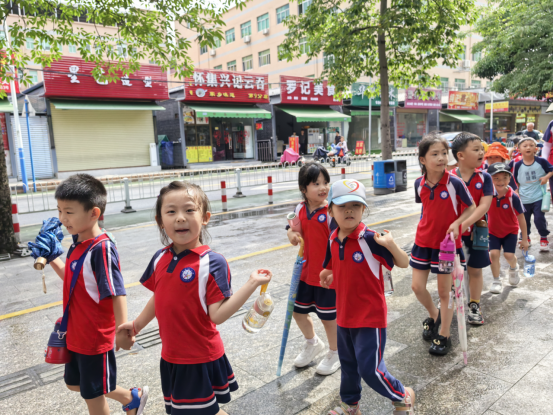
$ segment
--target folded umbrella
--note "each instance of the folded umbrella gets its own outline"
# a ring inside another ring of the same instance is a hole
[[[460,343],[465,365],[467,364],[468,360],[467,352],[468,350],[468,344],[465,317],[465,310],[464,308],[465,302],[463,286],[464,270],[460,263],[460,257],[456,253],[455,258],[454,270],[452,274],[454,287],[454,291],[456,310]]]
[[[45,259],[47,264],[62,255],[64,251],[61,242],[64,237],[63,232],[61,228],[62,224],[57,218],[50,218],[43,221],[43,225],[34,243],[29,241],[28,246],[31,251],[31,256],[35,259],[41,257]]]

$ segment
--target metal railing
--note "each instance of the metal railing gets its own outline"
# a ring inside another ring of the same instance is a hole
[[[157,197],[162,187],[175,180],[182,180],[197,184],[206,192],[215,191],[220,191],[221,181],[225,181],[227,189],[237,188],[237,170],[240,170],[240,187],[267,186],[267,176],[272,176],[272,184],[286,182],[297,181],[300,166],[295,163],[265,163],[257,165],[241,167],[240,169],[232,168],[214,168],[202,170],[181,170],[163,171],[155,173],[108,177],[99,179],[106,185],[108,203],[123,202],[130,200],[148,199]],[[31,190],[25,193],[19,184],[10,185],[12,201],[18,204],[19,213],[39,212],[56,209],[57,204],[54,195],[57,187],[61,181],[36,182],[37,192]],[[337,163],[333,168],[327,163],[323,163],[331,176],[340,177],[342,168],[346,169],[346,175],[362,173],[371,171],[373,162],[379,159],[365,156],[350,156],[351,164]],[[400,159],[407,160],[407,166],[418,166],[416,152],[394,153],[394,159]],[[128,182],[128,197],[125,189]]]

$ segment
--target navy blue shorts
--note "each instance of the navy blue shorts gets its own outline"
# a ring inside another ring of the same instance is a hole
[[[299,281],[298,290],[294,307],[294,312],[300,314],[308,314],[312,312],[316,313],[321,320],[336,320],[336,293],[334,289],[328,289],[321,287],[311,286],[303,281]]]
[[[467,266],[477,269],[482,269],[488,267],[491,263],[489,252],[488,250],[475,250],[472,248],[473,242],[470,235],[465,235],[467,236],[462,236],[463,245],[464,244],[468,251],[469,257],[467,262]]]
[[[491,234],[489,236],[489,247],[490,251],[493,250],[499,250],[503,247],[504,252],[509,253],[515,253],[517,245],[517,234],[509,234],[503,238],[499,238]]]
[[[238,385],[227,357],[223,355],[220,359],[211,362],[196,364],[176,364],[170,363],[161,358],[160,365],[162,390],[164,397],[166,413],[174,415],[216,415],[219,411],[219,403],[223,404],[231,401],[230,392],[238,390]]]
[[[81,396],[85,399],[93,399],[106,394],[112,391],[116,388],[116,363],[114,349],[105,353],[96,355],[88,355],[72,352],[72,358],[70,363],[65,364],[65,368],[64,379],[66,384],[70,386],[79,386]]]
[[[438,268],[439,264],[439,249],[436,249],[420,247],[414,243],[411,253],[411,257],[409,263],[412,268],[422,270],[426,270],[430,269],[432,273],[437,274],[445,274],[442,272],[440,272]],[[462,248],[458,248],[456,251],[460,258],[461,265],[466,269],[464,253]]]

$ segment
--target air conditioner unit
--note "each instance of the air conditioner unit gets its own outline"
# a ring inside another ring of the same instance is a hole
[[[463,60],[462,63],[462,67],[466,69],[470,69],[471,67],[471,61],[469,60]]]
[[[244,43],[250,43],[251,39],[251,36],[247,35],[246,37],[245,35],[243,39]]]
[[[210,55],[213,56],[217,55],[216,54],[216,49],[215,51],[214,49],[210,51]]]
[[[265,28],[267,29],[263,29],[262,33],[264,34],[262,35],[268,35],[269,33],[269,28]]]

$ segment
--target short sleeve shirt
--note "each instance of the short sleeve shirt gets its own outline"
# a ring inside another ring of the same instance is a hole
[[[488,225],[490,234],[495,236],[498,238],[503,238],[510,234],[518,234],[519,224],[517,216],[525,212],[525,210],[518,195],[509,187],[505,196],[501,197],[495,195],[493,199],[488,213],[489,223]]]
[[[542,200],[543,196],[540,182],[540,178],[553,171],[553,167],[546,159],[539,157],[534,157],[534,162],[528,166],[522,159],[515,163],[514,172],[514,177],[519,186],[519,194],[523,204],[530,204]]]
[[[310,213],[306,204],[302,202],[296,208],[295,212],[301,222],[301,226],[304,243],[304,263],[300,279],[309,285],[313,286],[320,287],[320,273],[323,269],[322,265],[325,257],[326,249],[326,243],[320,243],[328,241],[331,229],[337,228],[335,222],[328,214],[328,206],[317,209]]]
[[[176,364],[194,364],[212,362],[223,356],[224,348],[219,332],[209,316],[208,306],[232,296],[231,276],[227,261],[222,255],[211,251],[208,246],[203,246],[176,254],[170,246],[157,252],[150,262],[140,281],[147,288],[155,293],[155,307],[162,343],[162,358],[168,362]]]
[[[356,230],[341,242],[338,237],[339,228],[331,233],[323,266],[333,272],[336,295],[337,323],[340,327],[349,328],[385,328],[387,324],[387,308],[384,293],[383,273],[381,267],[391,270],[394,264],[392,254],[385,248],[376,243],[374,239],[374,231],[368,230],[364,224],[360,223]]]
[[[91,239],[80,242],[75,242],[70,248],[67,254],[63,285],[63,304],[64,310],[68,300],[73,273],[79,259],[85,252],[86,256],[71,298],[66,341],[69,350],[86,355],[94,355],[101,354],[113,349],[115,341],[115,318],[113,308],[112,296],[126,295],[123,278],[121,273],[118,253],[115,245],[105,233],[96,239],[91,250],[86,253],[93,240]]]
[[[472,198],[462,179],[445,171],[441,179],[434,187],[430,187],[426,182],[426,177],[422,176],[415,180],[415,199],[417,203],[423,203],[421,218],[418,225],[415,240],[417,246],[426,248],[439,249],[441,243],[444,239],[450,225],[459,218],[465,208],[473,204]],[[460,236],[456,242],[456,248],[461,248],[462,244]]]

